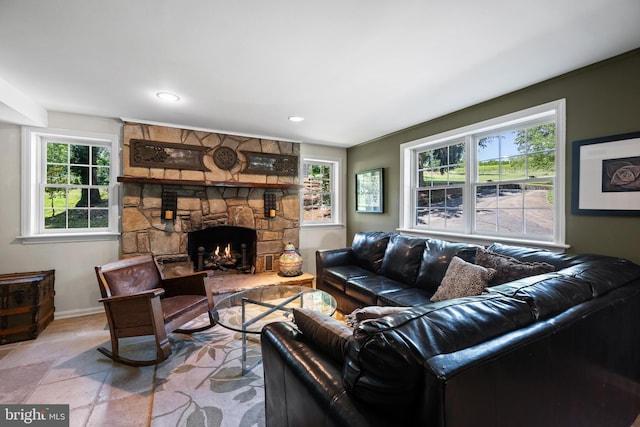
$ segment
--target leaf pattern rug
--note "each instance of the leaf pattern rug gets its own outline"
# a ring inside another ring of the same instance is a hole
[[[242,427],[255,426],[265,426],[263,369],[260,363],[243,376],[241,372],[241,334],[217,325],[211,329],[191,335],[171,334],[172,348],[173,352],[169,359],[157,366],[151,425],[159,427],[172,426]],[[260,359],[260,347],[254,334],[248,342],[247,359],[247,366],[251,366]]]

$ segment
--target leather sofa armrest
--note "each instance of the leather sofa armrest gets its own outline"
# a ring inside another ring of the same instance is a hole
[[[323,277],[322,277],[324,268],[342,265],[347,265],[356,264],[355,254],[350,246],[345,248],[320,250],[316,251],[316,283],[322,283]]]
[[[375,410],[368,405],[359,402],[347,393],[343,385],[341,374],[342,366],[325,353],[312,346],[307,338],[295,326],[285,322],[276,322],[265,325],[261,334],[261,345],[264,369],[266,422],[268,426],[299,425],[307,425],[333,427],[374,427],[398,425],[398,414],[392,413],[388,415]]]
[[[340,265],[348,265],[356,263],[355,256],[351,247],[346,248],[323,250],[318,250],[316,253],[316,260],[317,266],[326,267],[330,267]]]

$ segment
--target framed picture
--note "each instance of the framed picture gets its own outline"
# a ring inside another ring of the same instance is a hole
[[[384,209],[383,206],[383,168],[379,168],[356,173],[356,212],[382,213]]]
[[[130,165],[136,167],[195,170],[210,171],[204,164],[204,156],[209,149],[208,147],[146,140],[131,139],[130,144]]]
[[[246,158],[246,168],[241,172],[249,174],[263,174],[270,175],[293,176],[297,176],[298,172],[298,157],[293,155],[284,155],[258,152],[242,151],[241,152]]]
[[[640,216],[640,132],[616,135],[573,142],[572,151],[573,168],[572,173],[572,213],[580,215]]]

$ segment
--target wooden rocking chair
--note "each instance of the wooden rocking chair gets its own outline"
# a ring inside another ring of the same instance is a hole
[[[167,359],[171,352],[171,345],[166,334],[172,332],[189,333],[201,331],[212,327],[216,323],[211,314],[213,299],[210,291],[204,282],[207,272],[200,272],[173,278],[165,278],[154,257],[149,254],[121,260],[95,268],[102,296],[100,300],[104,305],[111,336],[111,351],[99,346],[98,351],[117,362],[133,366],[145,366],[159,363]],[[151,335],[155,336],[156,350],[156,358],[152,360],[133,360],[119,355],[119,338],[140,336]],[[208,324],[194,329],[178,329],[182,325],[208,312]]]

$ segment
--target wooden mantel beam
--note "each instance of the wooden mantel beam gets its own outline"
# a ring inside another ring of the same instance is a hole
[[[123,176],[117,178],[118,182],[126,183],[145,184],[170,185],[183,186],[225,187],[246,188],[284,189],[300,189],[304,187],[302,185],[294,184],[268,183],[254,183],[242,182],[220,181],[197,181],[174,179],[163,179]]]

